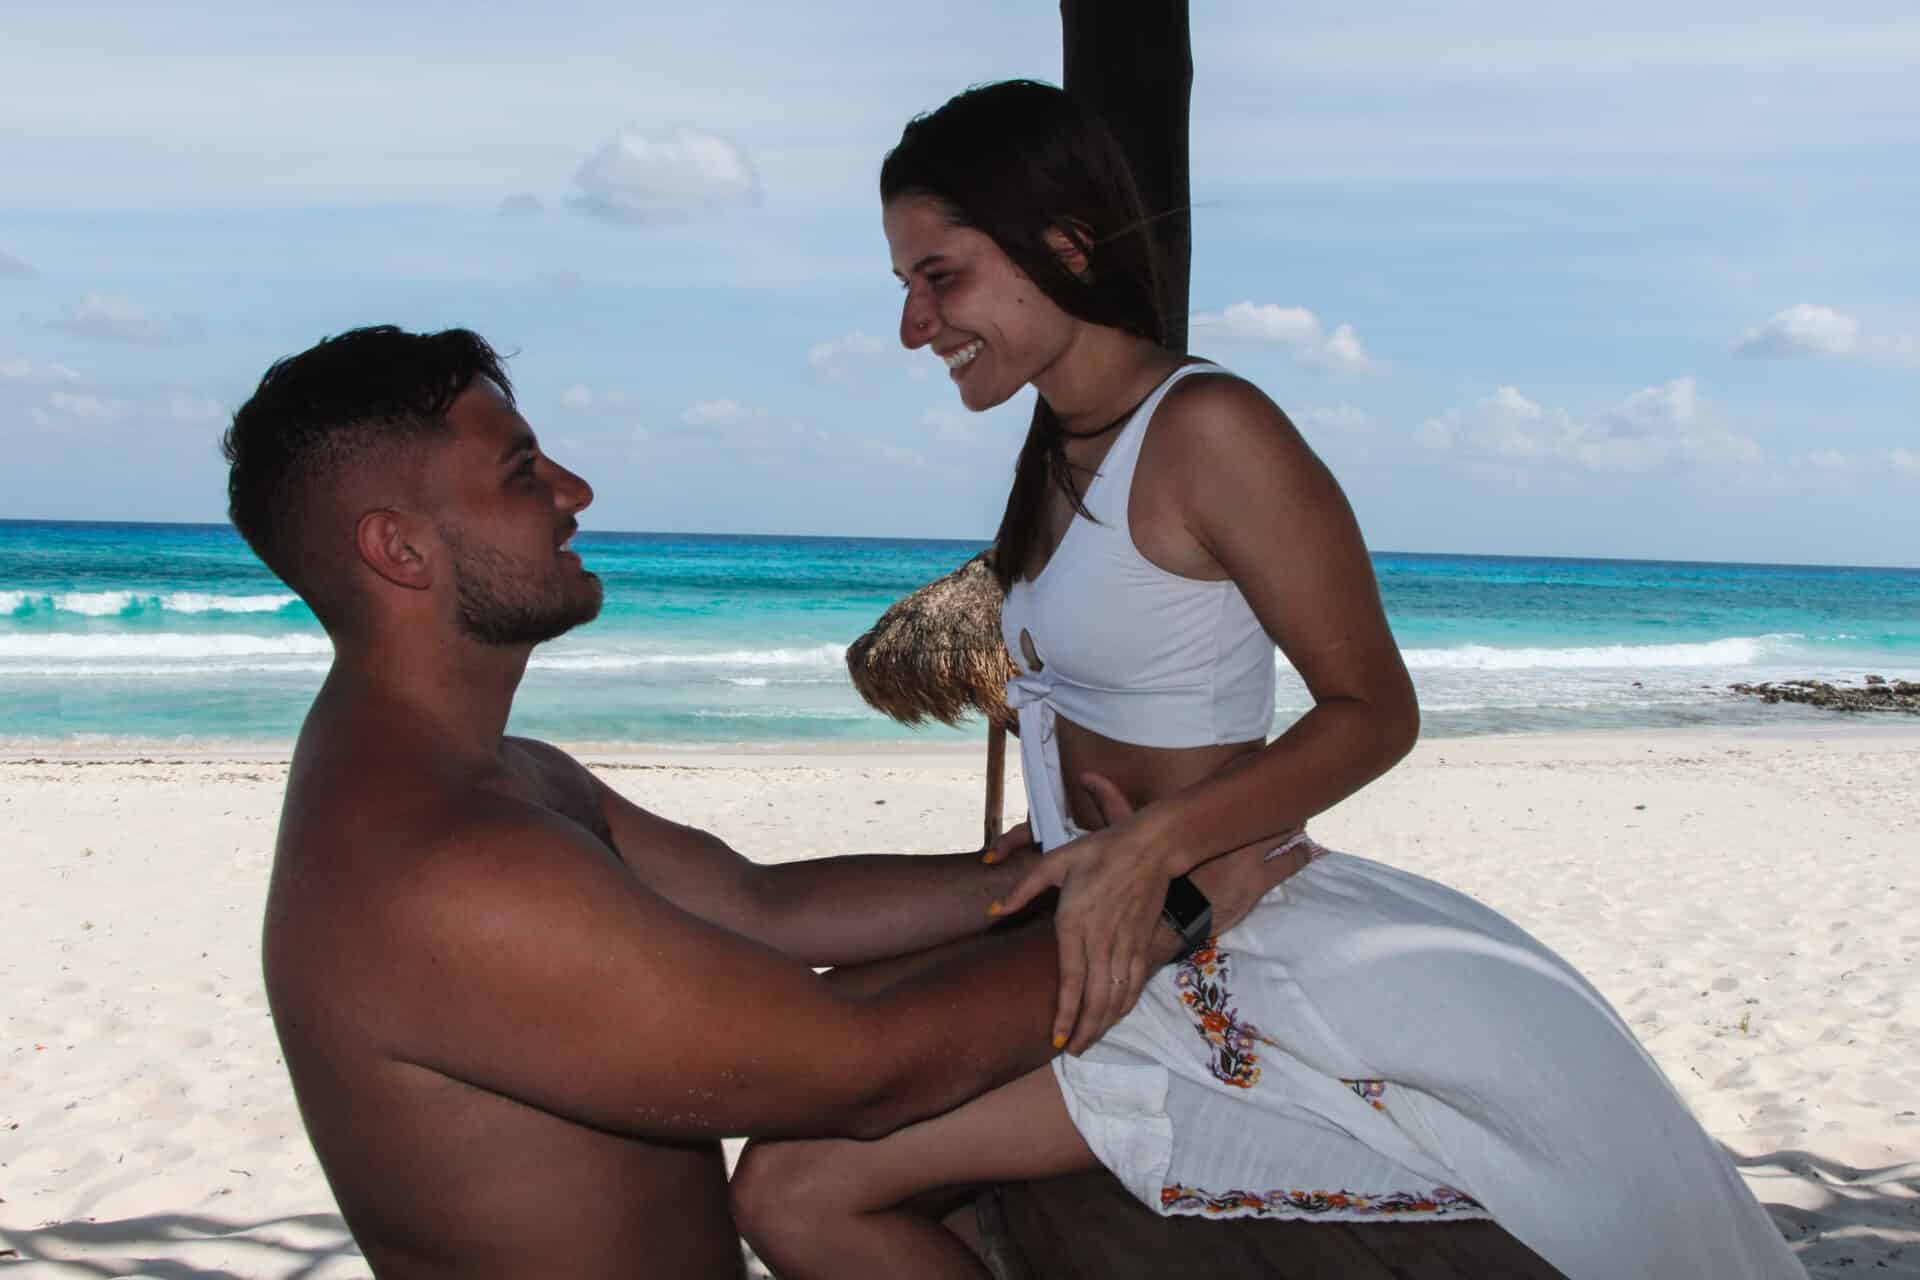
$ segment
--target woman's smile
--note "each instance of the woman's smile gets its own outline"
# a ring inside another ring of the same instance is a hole
[[[965,370],[983,350],[985,344],[979,339],[975,339],[958,347],[939,353],[952,376],[957,380]]]

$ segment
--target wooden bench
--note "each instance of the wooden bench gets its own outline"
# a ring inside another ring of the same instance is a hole
[[[1490,1221],[1360,1224],[1253,1220],[1213,1221],[1191,1217],[1163,1217],[1135,1201],[1109,1173],[1102,1172],[987,1189],[975,1203],[983,1252],[999,1280],[1174,1280],[1189,1276],[1221,1280],[1266,1276],[1277,1280],[1565,1280],[1561,1273]]]

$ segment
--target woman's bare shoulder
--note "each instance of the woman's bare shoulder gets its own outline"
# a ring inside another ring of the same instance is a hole
[[[1177,464],[1202,466],[1243,466],[1262,457],[1278,461],[1305,449],[1305,444],[1288,416],[1263,390],[1245,378],[1222,369],[1209,368],[1186,377],[1169,390],[1155,418],[1162,454]]]

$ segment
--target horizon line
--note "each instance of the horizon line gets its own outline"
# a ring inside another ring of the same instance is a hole
[[[1510,552],[1417,551],[1367,547],[1370,557],[1419,557],[1453,559],[1528,560],[1585,563],[1657,564],[1720,567],[1881,571],[1920,573],[1920,565],[1831,563],[1819,561],[1722,560],[1661,556],[1580,555]],[[595,529],[583,526],[578,535],[590,541],[597,536],[718,538],[775,541],[851,541],[947,543],[983,548],[992,542],[991,537],[960,537],[917,535],[780,533],[760,533],[705,530],[633,530]],[[12,525],[56,525],[100,527],[220,529],[239,537],[227,521],[96,520],[0,516],[0,527]]]

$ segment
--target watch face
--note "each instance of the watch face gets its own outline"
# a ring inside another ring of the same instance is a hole
[[[1210,917],[1210,902],[1188,877],[1182,875],[1170,881],[1163,911],[1173,926],[1184,935]]]

